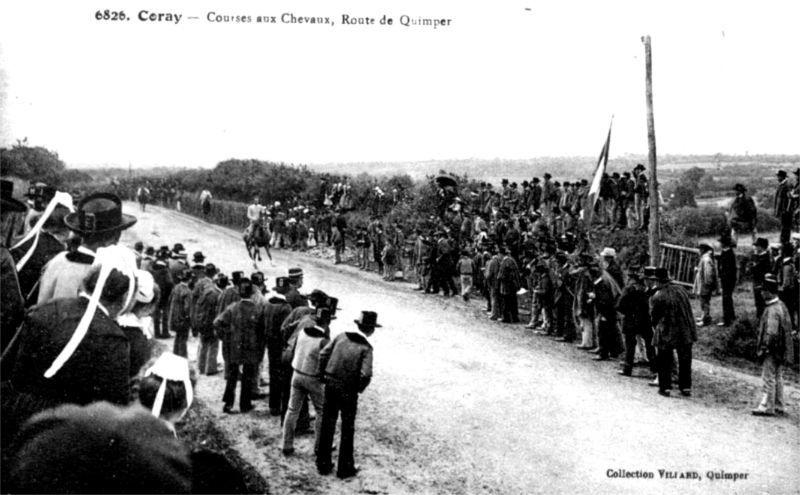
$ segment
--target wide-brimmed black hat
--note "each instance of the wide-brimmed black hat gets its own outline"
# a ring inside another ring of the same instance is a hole
[[[275,286],[272,290],[279,293],[285,293],[290,287],[290,279],[287,277],[277,277],[275,280]]]
[[[289,268],[288,273],[288,277],[291,278],[299,278],[303,277],[303,272],[302,268],[296,267],[292,267],[294,268]]]
[[[63,220],[69,229],[82,235],[101,234],[125,230],[134,225],[137,221],[136,217],[122,213],[122,204],[120,198],[114,194],[108,193],[97,193],[88,196],[79,203],[76,212],[68,214]]]
[[[643,277],[649,279],[653,279],[653,278],[658,267],[654,266],[645,266],[643,272]]]
[[[14,182],[7,180],[0,181],[1,186],[0,191],[2,202],[2,210],[12,212],[24,212],[28,210],[28,207],[23,203],[13,198]]]
[[[333,319],[337,318],[336,317],[336,311],[341,308],[338,307],[338,298],[332,297],[328,297],[325,303],[325,306],[329,308],[331,312],[332,318]]]
[[[781,177],[787,177],[787,175],[786,171],[782,170],[778,170],[776,173],[776,176]]]
[[[757,238],[753,245],[764,249],[768,249],[769,247],[769,243],[768,239],[762,237],[758,237],[760,238]]]
[[[663,267],[657,267],[649,278],[656,281],[663,282],[667,282],[671,280],[667,269]]]
[[[734,191],[735,190],[739,192],[745,192],[747,191],[746,187],[742,184],[741,183],[737,183],[734,187]]]
[[[193,263],[203,264],[205,257],[201,251],[200,251],[193,253]]]
[[[319,289],[313,289],[311,293],[308,296],[308,300],[312,302],[316,306],[324,304],[328,298],[327,294],[323,291]]]
[[[239,295],[244,298],[248,298],[252,295],[254,291],[253,284],[249,279],[245,278],[240,281],[238,289],[239,289]]]
[[[329,308],[324,306],[319,306],[321,307],[317,307],[314,314],[309,317],[315,322],[326,321],[330,321],[335,318],[332,314]]]
[[[361,326],[365,326],[375,328],[383,326],[377,323],[377,313],[370,311],[362,311],[360,318],[353,321]]]

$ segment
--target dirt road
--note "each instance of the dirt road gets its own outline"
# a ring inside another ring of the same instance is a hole
[[[800,490],[800,436],[796,422],[788,418],[756,418],[739,409],[716,405],[703,399],[702,380],[693,398],[662,398],[647,383],[647,377],[621,378],[614,363],[595,363],[573,346],[532,335],[520,325],[503,325],[486,320],[482,305],[412,292],[409,284],[389,284],[355,269],[280,250],[273,253],[277,267],[261,264],[271,282],[291,265],[302,266],[306,274],[305,290],[320,288],[340,299],[339,317],[331,326],[333,334],[348,329],[363,309],[377,310],[382,327],[374,334],[375,365],[373,382],[361,397],[356,428],[356,461],[363,469],[357,478],[345,481],[317,475],[313,463],[313,436],[301,436],[296,442],[297,455],[285,459],[280,453],[278,420],[269,416],[266,404],[260,400],[254,413],[230,416],[221,414],[222,377],[204,377],[198,385],[198,396],[209,407],[240,452],[265,476],[273,493],[796,493]],[[226,273],[239,269],[252,272],[239,234],[171,211],[150,207],[143,214],[130,202],[125,207],[140,220],[121,240],[131,246],[137,239],[156,246],[182,242],[190,253],[201,250]],[[625,478],[625,474],[650,473],[653,478]],[[687,472],[697,473],[698,479],[680,477]],[[797,397],[792,400],[793,415],[797,413]],[[747,475],[733,481],[733,473]],[[661,471],[677,473],[673,479]]]

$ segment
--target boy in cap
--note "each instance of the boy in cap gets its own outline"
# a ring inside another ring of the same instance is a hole
[[[713,248],[706,242],[700,244],[699,248],[701,256],[696,269],[696,273],[693,290],[694,294],[700,297],[702,315],[697,319],[699,327],[707,326],[711,324],[710,305],[711,297],[718,288],[717,269],[713,257]]]
[[[372,376],[373,350],[367,339],[374,333],[375,328],[382,327],[377,322],[377,313],[369,311],[362,311],[361,316],[355,321],[357,329],[341,333],[320,351],[318,374],[326,385],[319,445],[316,461],[319,474],[329,474],[333,468],[331,453],[337,419],[341,411],[342,425],[337,472],[337,477],[344,478],[354,476],[358,470],[354,463],[353,446],[358,397],[370,383]]]
[[[237,383],[241,373],[242,379],[240,395],[240,412],[247,413],[253,409],[252,400],[253,382],[257,380],[257,367],[263,356],[263,345],[265,329],[265,323],[263,307],[253,301],[254,288],[251,280],[245,279],[240,282],[239,292],[242,299],[226,308],[214,321],[215,330],[223,345],[223,356],[226,365],[227,383],[223,398],[224,403],[223,412],[232,413]]]
[[[461,253],[461,257],[458,262],[456,268],[460,275],[461,289],[461,294],[462,298],[465,302],[469,301],[469,296],[473,283],[473,272],[475,271],[474,262],[470,257],[468,251],[464,250]]]
[[[766,306],[759,323],[757,347],[757,354],[762,361],[763,395],[758,407],[752,411],[752,415],[767,416],[785,413],[785,405],[783,395],[783,367],[792,365],[794,361],[794,352],[792,332],[792,321],[788,310],[784,304],[778,297],[778,281],[770,274],[764,278],[761,287],[762,297],[766,302]]]
[[[308,306],[308,302],[307,298],[299,293],[299,289],[303,286],[303,272],[302,268],[296,267],[288,269],[288,277],[290,281],[290,288],[285,294],[287,302],[291,305],[293,309],[299,307],[304,307]]]

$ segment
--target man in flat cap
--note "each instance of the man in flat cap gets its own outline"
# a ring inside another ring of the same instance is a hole
[[[783,368],[792,365],[794,361],[794,347],[792,321],[788,310],[778,296],[778,281],[771,274],[766,276],[761,286],[762,296],[766,302],[766,306],[759,323],[757,346],[757,354],[762,362],[763,394],[758,406],[752,411],[752,415],[765,416],[771,416],[775,414],[785,414],[785,405],[783,387]]]
[[[719,287],[716,264],[714,258],[714,252],[712,246],[708,243],[704,242],[699,245],[700,257],[696,270],[693,291],[700,299],[702,315],[697,318],[697,327],[709,326],[712,321],[710,313],[710,306],[711,298]]]

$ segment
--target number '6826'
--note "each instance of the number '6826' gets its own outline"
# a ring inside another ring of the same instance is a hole
[[[112,20],[110,21],[124,20],[128,19],[124,11],[118,11],[120,12],[107,10],[102,11],[98,10],[95,15],[96,20]]]

